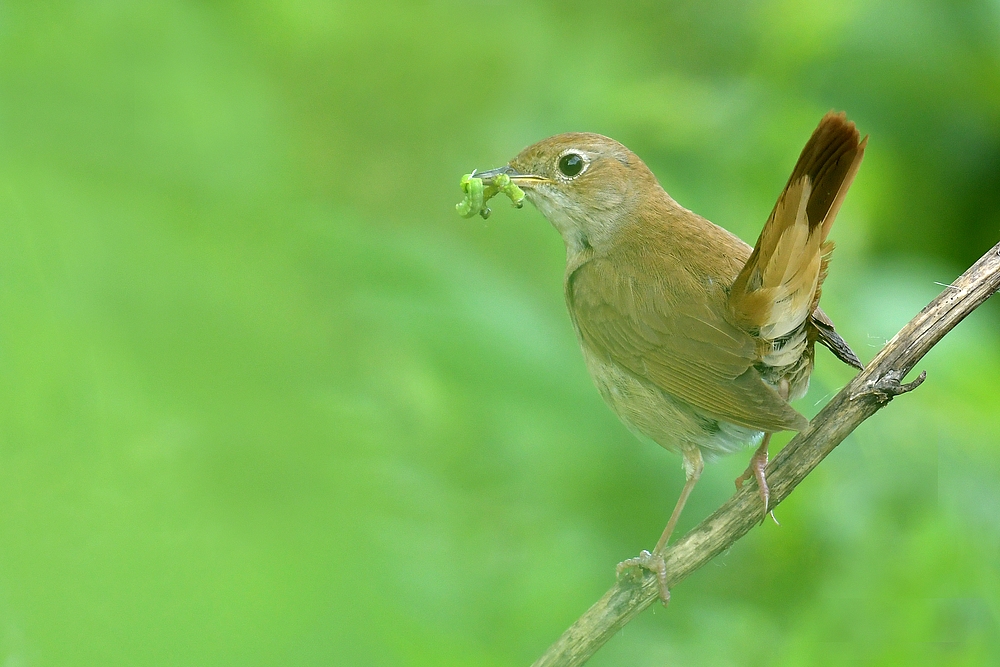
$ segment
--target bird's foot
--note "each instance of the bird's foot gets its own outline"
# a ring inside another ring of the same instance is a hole
[[[667,606],[670,599],[670,592],[667,586],[666,567],[663,556],[659,553],[642,550],[638,556],[621,562],[616,567],[617,579],[621,579],[624,572],[633,567],[639,567],[648,570],[656,575],[659,593],[659,598],[663,606]]]
[[[765,512],[770,514],[771,517],[777,525],[778,522],[769,506],[769,501],[770,493],[765,474],[765,470],[768,462],[768,451],[764,448],[759,448],[752,456],[749,464],[746,470],[735,481],[737,490],[742,489],[743,483],[752,477],[756,479],[758,486],[759,494],[762,500]]]

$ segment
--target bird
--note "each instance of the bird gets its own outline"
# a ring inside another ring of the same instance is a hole
[[[559,232],[566,246],[564,297],[586,366],[605,402],[631,431],[681,455],[686,481],[656,547],[618,564],[618,576],[637,565],[656,574],[661,602],[669,601],[663,552],[706,461],[758,444],[736,486],[756,479],[765,517],[771,509],[765,472],[772,433],[803,430],[809,421],[788,403],[805,395],[814,363],[814,344],[819,341],[844,363],[861,370],[862,363],[818,305],[834,245],[827,237],[863,158],[867,142],[844,113],[830,111],[821,120],[805,146],[754,247],[674,201],[644,162],[621,143],[600,134],[574,132],[555,135],[525,148],[505,166],[476,174],[487,183],[509,179]]]

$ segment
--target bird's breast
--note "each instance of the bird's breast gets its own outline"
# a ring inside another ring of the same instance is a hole
[[[742,450],[761,436],[762,432],[719,420],[655,386],[636,377],[626,370],[595,353],[585,343],[581,345],[586,365],[599,392],[606,403],[630,431],[641,438],[650,440],[670,451],[679,453],[696,446],[708,460]]]

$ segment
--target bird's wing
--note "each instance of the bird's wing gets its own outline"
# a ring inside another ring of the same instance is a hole
[[[845,363],[859,370],[864,370],[863,364],[849,345],[836,331],[832,321],[823,310],[817,307],[812,314],[809,323],[815,331],[815,336],[818,341],[833,352],[836,357]]]
[[[808,421],[763,381],[753,365],[759,360],[756,342],[749,334],[726,321],[720,314],[725,311],[725,293],[721,287],[701,289],[690,285],[670,285],[672,271],[641,271],[641,263],[596,257],[579,267],[567,277],[566,292],[569,308],[583,345],[600,358],[616,365],[710,415],[727,422],[765,431],[802,430]]]

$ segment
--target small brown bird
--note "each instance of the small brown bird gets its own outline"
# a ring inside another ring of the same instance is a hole
[[[732,234],[677,204],[662,188],[650,170],[634,153],[610,138],[586,132],[555,135],[525,149],[505,167],[477,174],[487,183],[505,173],[562,235],[567,250],[564,296],[589,370],[605,401],[630,429],[682,455],[687,481],[655,549],[619,564],[619,570],[638,565],[657,573],[663,603],[669,599],[662,553],[706,460],[761,440],[745,473],[736,480],[737,488],[753,476],[757,482],[766,514],[770,497],[765,474],[771,433],[786,430],[801,431],[809,422],[788,403],[806,393],[814,358],[814,342],[819,341],[846,363],[861,370],[861,363],[817,304],[833,246],[826,238],[861,162],[866,144],[845,114],[827,113],[811,136],[753,249]]]

